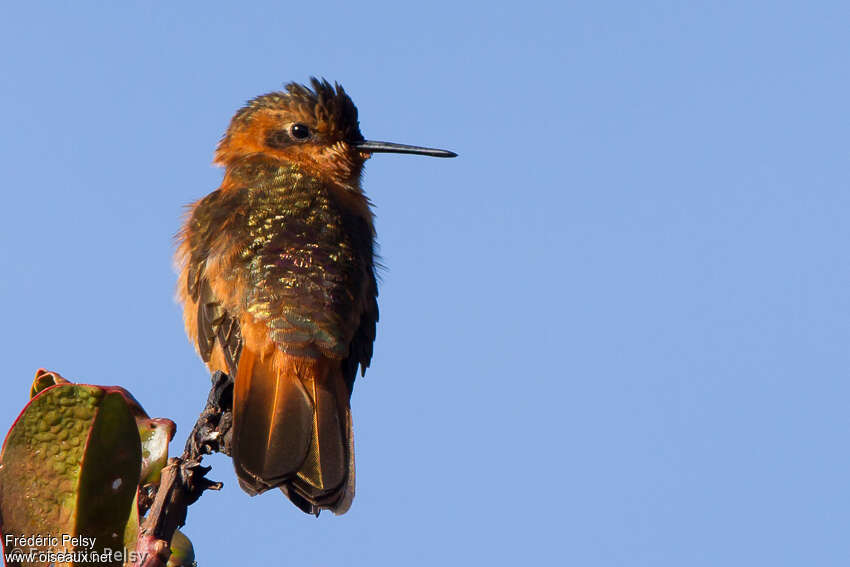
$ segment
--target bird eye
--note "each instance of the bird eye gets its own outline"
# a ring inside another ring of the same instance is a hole
[[[292,125],[290,129],[290,133],[292,137],[297,140],[304,140],[310,137],[310,130],[305,124],[297,123]]]

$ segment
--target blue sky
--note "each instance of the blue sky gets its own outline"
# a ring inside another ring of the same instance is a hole
[[[461,154],[454,161],[382,154],[368,162],[364,186],[375,203],[382,258],[381,317],[372,367],[353,393],[358,497],[345,517],[303,515],[277,493],[250,498],[239,490],[228,458],[212,457],[213,476],[227,485],[190,508],[187,528],[201,565],[231,565],[238,560],[286,565],[772,565],[840,565],[850,561],[849,512],[850,231],[848,5],[844,2],[716,2],[434,3],[301,3],[71,4],[45,9],[10,3],[0,24],[0,165],[4,174],[0,252],[3,372],[0,429],[8,427],[24,404],[34,370],[45,366],[78,381],[126,386],[152,414],[177,421],[176,453],[202,406],[209,386],[204,368],[182,332],[171,256],[184,205],[217,188],[222,173],[210,165],[214,147],[234,111],[248,98],[315,75],[342,82],[359,108],[366,137],[449,148]]]

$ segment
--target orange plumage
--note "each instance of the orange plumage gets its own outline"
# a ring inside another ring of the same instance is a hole
[[[452,152],[363,140],[355,106],[341,88],[313,78],[312,89],[291,83],[285,91],[256,97],[236,114],[216,153],[216,163],[227,168],[221,187],[193,205],[180,234],[178,296],[183,305],[187,333],[211,371],[221,370],[235,377],[232,455],[241,486],[252,495],[277,486],[303,511],[316,514],[323,508],[342,514],[349,508],[354,492],[354,462],[352,424],[349,402],[358,366],[363,373],[370,362],[378,315],[372,213],[359,184],[364,161],[374,152],[417,153],[451,158]]]

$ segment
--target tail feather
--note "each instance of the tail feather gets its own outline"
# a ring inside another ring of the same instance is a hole
[[[320,385],[317,380],[311,380],[311,392],[315,405],[311,444],[305,461],[296,477],[308,486],[307,490],[317,497],[331,488],[338,487],[345,478],[345,442],[342,436],[343,430],[337,405],[332,394],[325,385]]]
[[[313,428],[313,408],[311,399],[295,376],[277,373],[254,353],[246,349],[242,354],[235,382],[234,405],[233,459],[243,487],[247,484],[253,489],[248,492],[258,493],[274,486],[287,478],[300,468],[306,457],[310,446],[310,435]]]
[[[242,352],[236,375],[234,395],[233,458],[242,488],[253,495],[278,486],[303,511],[316,514],[324,508],[340,514],[347,510],[353,495],[353,448],[349,402],[339,362],[333,360],[295,357],[276,351],[265,356],[254,353],[247,344]]]

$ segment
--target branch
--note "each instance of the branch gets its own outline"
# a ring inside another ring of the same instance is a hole
[[[137,557],[145,557],[133,567],[165,567],[170,555],[170,543],[175,530],[185,524],[188,506],[197,501],[205,490],[219,490],[223,484],[207,479],[205,475],[212,469],[201,465],[203,455],[218,452],[230,455],[232,415],[233,381],[226,373],[217,372],[212,375],[212,387],[207,402],[187,440],[183,455],[178,458],[171,458],[162,470],[160,482],[140,529],[137,545]]]

